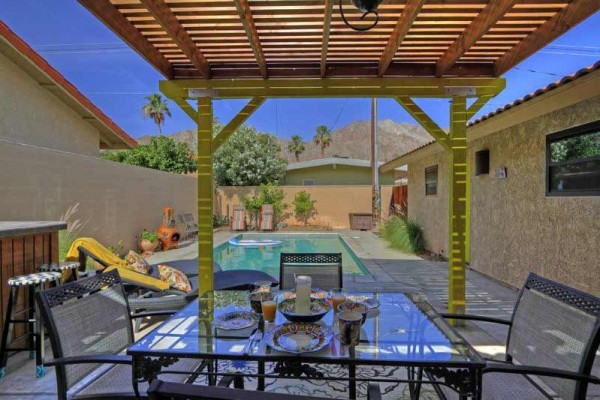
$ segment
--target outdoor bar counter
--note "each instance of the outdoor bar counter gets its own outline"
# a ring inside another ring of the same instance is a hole
[[[38,267],[43,264],[53,262],[58,262],[58,231],[67,228],[67,223],[58,221],[0,221],[0,304],[1,308],[0,323],[0,335],[6,313],[9,291],[7,280],[14,276],[38,272]],[[27,309],[29,305],[25,295],[27,291],[21,290],[17,305],[17,311],[22,311]],[[20,342],[26,330],[25,324],[15,324],[15,330],[13,337],[15,342]],[[13,347],[17,347],[20,343],[15,343]],[[18,314],[18,319],[22,316]]]

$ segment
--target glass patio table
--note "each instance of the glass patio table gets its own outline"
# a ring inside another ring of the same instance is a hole
[[[247,291],[216,291],[207,293],[172,316],[128,349],[126,353],[133,357],[135,378],[138,382],[154,379],[161,369],[183,358],[203,359],[206,363],[206,371],[195,371],[200,375],[207,375],[209,383],[215,384],[217,375],[228,375],[217,370],[218,360],[240,360],[257,362],[257,373],[246,375],[256,377],[259,390],[264,390],[265,378],[328,379],[340,380],[340,377],[328,377],[309,364],[338,364],[348,367],[348,376],[342,379],[349,382],[349,398],[356,398],[356,382],[363,380],[379,382],[391,381],[408,383],[411,395],[418,397],[424,373],[439,384],[451,387],[466,398],[481,398],[481,372],[486,363],[478,354],[433,308],[420,294],[395,292],[377,293],[348,293],[354,296],[366,296],[377,299],[381,306],[370,311],[361,331],[360,344],[352,347],[341,344],[335,314],[331,311],[318,323],[331,327],[335,334],[330,344],[319,351],[299,355],[276,351],[267,346],[262,335],[272,327],[288,322],[280,312],[273,323],[260,323],[248,328],[237,330],[216,329],[211,322],[224,313],[251,309]],[[356,378],[356,368],[362,366],[390,366],[407,368],[407,380],[399,377]],[[265,363],[274,363],[275,367],[269,372],[265,371]]]

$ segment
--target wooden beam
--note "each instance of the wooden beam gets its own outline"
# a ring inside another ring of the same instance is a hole
[[[495,62],[495,75],[499,76],[518,64],[531,55],[600,9],[600,1],[596,0],[573,0],[565,7],[519,43]]]
[[[426,0],[407,0],[407,1],[403,10],[386,45],[385,49],[379,61],[378,76],[383,76],[386,72],[401,43],[405,37],[424,4]]]
[[[436,76],[443,76],[448,70],[461,57],[485,34],[486,34],[491,27],[511,9],[517,0],[490,0],[486,6],[473,20],[470,24],[460,36],[446,51],[442,57],[437,61],[436,68]]]
[[[450,150],[449,139],[448,134],[442,129],[409,97],[396,97],[397,102],[432,136],[434,137],[439,144],[447,150]]]
[[[193,41],[164,0],[141,0],[142,3],[154,17],[172,39],[191,62],[206,79],[210,78],[210,69],[209,62],[197,47]]]
[[[173,77],[172,67],[170,63],[122,14],[107,0],[79,0],[79,2],[106,25],[116,34],[127,43],[139,54],[158,70],[160,73],[169,79]]]
[[[320,71],[320,75],[323,79],[326,75],[327,59],[327,53],[329,45],[329,40],[331,24],[333,5],[334,7],[334,0],[325,0],[325,4],[323,28],[323,34],[321,52]]]
[[[255,57],[262,77],[266,79],[268,75],[266,60],[264,56],[257,29],[255,25],[251,10],[247,0],[234,0],[239,16],[247,36]]]
[[[266,99],[265,97],[253,97],[247,104],[226,126],[222,128],[213,141],[213,152],[217,150],[221,144],[223,144],[229,137],[232,134],[261,106]]]
[[[171,98],[175,103],[179,105],[182,110],[195,122],[199,121],[198,120],[198,113],[184,98],[178,97]]]

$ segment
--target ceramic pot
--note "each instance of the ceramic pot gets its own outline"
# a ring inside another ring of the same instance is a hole
[[[142,251],[143,255],[149,255],[153,254],[157,247],[159,243],[158,240],[153,241],[145,240],[147,239],[143,239],[139,242],[139,246]]]

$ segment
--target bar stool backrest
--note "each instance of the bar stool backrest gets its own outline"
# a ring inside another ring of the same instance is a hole
[[[40,292],[37,299],[43,316],[48,326],[54,358],[99,355],[114,355],[120,353],[133,343],[133,334],[128,304],[118,272],[115,270],[110,272],[99,274]],[[100,366],[100,364],[77,364],[68,366],[60,365],[56,367],[59,394],[64,393],[92,371]]]

